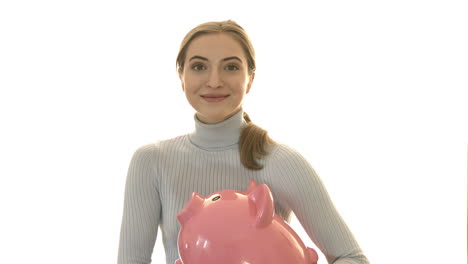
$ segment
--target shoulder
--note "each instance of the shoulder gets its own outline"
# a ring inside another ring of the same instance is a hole
[[[146,144],[141,146],[136,149],[133,153],[133,155],[131,161],[131,166],[142,165],[150,165],[154,160],[154,156],[156,152],[157,146],[156,148],[156,143],[148,143]]]
[[[275,161],[275,162],[304,163],[309,163],[306,159],[299,151],[292,147],[288,145],[280,143],[276,143],[271,149],[270,152],[271,159]]]
[[[312,175],[317,175],[310,161],[296,149],[290,146],[285,144],[278,143],[273,146],[267,161],[266,166],[272,172],[281,172],[290,174],[305,175],[303,174]]]
[[[289,196],[291,192],[303,194],[310,193],[322,193],[323,184],[319,176],[312,165],[307,158],[296,149],[288,145],[282,144],[277,144],[271,154],[268,162],[265,167],[269,180],[276,189],[279,192]]]
[[[134,152],[134,157],[145,157],[149,158],[150,157],[154,159],[166,155],[170,153],[175,152],[183,147],[185,143],[188,139],[187,135],[182,135],[173,138],[147,143],[143,145],[138,147]]]

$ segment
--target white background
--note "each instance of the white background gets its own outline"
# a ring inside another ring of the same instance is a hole
[[[0,6],[0,244],[0,263],[116,263],[126,174],[132,153],[141,145],[190,132],[193,126],[193,111],[182,93],[175,69],[175,59],[180,42],[187,31],[201,22],[234,19],[247,30],[256,48],[258,68],[254,85],[243,106],[256,123],[269,130],[272,137],[297,149],[309,160],[321,177],[337,207],[372,263],[466,263],[468,103],[468,37],[468,9],[465,1],[318,1],[309,3],[296,1],[101,1],[45,1],[1,1]],[[164,254],[159,236],[152,263],[164,263]],[[308,245],[312,243],[294,220],[293,226]]]

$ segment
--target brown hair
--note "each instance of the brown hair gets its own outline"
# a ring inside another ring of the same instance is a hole
[[[187,50],[191,42],[196,38],[204,34],[225,33],[230,35],[237,41],[239,42],[247,58],[248,70],[248,74],[250,75],[254,74],[256,69],[254,48],[247,34],[243,28],[235,22],[231,20],[225,20],[227,21],[213,22],[208,22],[201,24],[189,31],[182,41],[176,61],[177,73],[182,74],[185,63]],[[247,168],[253,170],[259,170],[264,167],[258,163],[258,160],[267,155],[267,145],[273,144],[274,142],[268,135],[267,131],[251,122],[250,118],[244,111],[244,118],[247,123],[242,129],[239,143],[240,157],[241,163]]]

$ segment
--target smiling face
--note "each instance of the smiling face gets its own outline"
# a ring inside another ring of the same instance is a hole
[[[247,59],[241,46],[236,40],[227,33],[212,33],[199,36],[192,41],[187,50],[183,71],[179,74],[183,90],[189,102],[196,111],[197,118],[202,122],[210,124],[218,123],[232,116],[240,110],[244,96],[248,93],[252,84],[254,78],[254,74],[250,75],[248,73]]]

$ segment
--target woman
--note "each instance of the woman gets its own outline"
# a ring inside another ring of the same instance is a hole
[[[288,222],[293,211],[310,237],[326,257],[329,263],[368,263],[353,236],[335,209],[322,183],[308,162],[296,151],[285,145],[272,141],[264,130],[252,123],[242,107],[243,98],[250,91],[255,75],[255,59],[254,50],[248,37],[242,28],[233,21],[210,22],[199,25],[189,32],[182,42],[177,59],[178,72],[185,95],[195,111],[195,129],[192,133],[140,147],[135,153],[130,163],[125,190],[125,197],[118,258],[119,264],[150,263],[159,225],[162,231],[167,263],[173,264],[178,257],[177,238],[180,227],[175,217],[189,200],[193,191],[206,196],[223,189],[246,190],[250,179],[266,184],[270,187],[275,203],[276,214]]]

